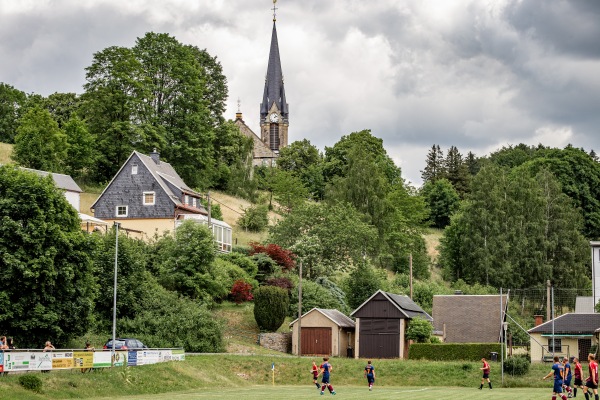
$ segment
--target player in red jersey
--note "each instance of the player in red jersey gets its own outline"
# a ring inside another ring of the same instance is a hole
[[[586,389],[583,384],[583,372],[582,367],[577,357],[575,357],[573,361],[573,370],[575,378],[574,381],[574,397],[578,396],[577,395],[577,390],[578,388],[582,389],[585,393]]]
[[[482,370],[483,374],[480,387],[479,386],[480,391],[483,387],[485,381],[486,379],[490,389],[492,389],[492,385],[490,380],[489,378],[490,370],[490,366],[487,362],[485,358],[482,358],[481,360],[483,364],[483,367],[479,369]]]
[[[594,354],[588,354],[589,368],[589,376],[586,381],[585,386],[593,391],[594,397],[595,395],[595,400],[599,400],[598,393],[598,365],[595,359]],[[590,400],[590,395],[586,389],[585,396],[586,400]]]
[[[312,364],[312,368],[311,371],[313,378],[313,382],[320,391],[320,386],[318,382],[319,370],[315,362],[313,360]]]

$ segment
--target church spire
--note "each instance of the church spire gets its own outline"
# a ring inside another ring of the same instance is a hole
[[[283,75],[281,65],[276,28],[276,8],[275,6],[276,0],[273,0],[273,26],[270,50],[266,77],[262,103],[260,106],[260,121],[262,125],[265,121],[274,104],[280,113],[284,123],[288,124],[288,106],[285,95]]]

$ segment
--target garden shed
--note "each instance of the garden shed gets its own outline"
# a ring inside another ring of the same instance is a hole
[[[302,315],[301,320],[301,351],[303,355],[346,356],[348,347],[352,346],[355,329],[354,321],[346,315],[335,309],[326,309],[314,308]],[[290,323],[292,330],[292,353],[298,356],[298,318]]]
[[[357,308],[350,316],[356,318],[355,358],[406,358],[408,351],[408,344],[405,338],[405,331],[411,319],[420,317],[432,322],[433,318],[407,296],[394,294],[379,290]]]

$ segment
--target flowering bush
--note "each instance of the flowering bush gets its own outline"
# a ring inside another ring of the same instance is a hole
[[[252,242],[248,244],[251,246],[251,250],[250,255],[261,253],[267,254],[270,258],[274,260],[283,270],[289,271],[295,267],[295,261],[296,255],[292,251],[284,249],[278,245],[272,244],[263,245],[255,242]]]
[[[253,296],[251,292],[252,290],[252,285],[243,280],[236,280],[233,285],[230,294],[233,300],[236,304],[240,304],[244,302],[253,300]]]

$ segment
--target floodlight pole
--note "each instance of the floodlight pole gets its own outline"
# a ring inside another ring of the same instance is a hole
[[[114,275],[113,308],[113,317],[112,336],[111,359],[111,365],[114,365],[115,355],[116,333],[116,317],[117,295],[117,283],[118,261],[118,245],[119,231],[120,223],[114,221],[115,233],[115,248],[114,271]]]
[[[302,354],[301,351],[301,328],[302,306],[302,262],[300,259],[299,264],[299,272],[298,295],[298,342],[297,347],[298,351],[298,355],[300,358]]]
[[[501,335],[505,336],[504,327],[504,319],[503,315],[504,311],[503,306],[503,290],[504,289],[500,288],[500,308],[501,326],[500,324],[501,331],[500,329]],[[502,340],[501,343],[501,383],[503,387],[504,385],[504,344],[503,346],[504,340]]]
[[[551,311],[552,325],[552,355],[555,356],[555,339],[554,312],[554,288],[555,287],[551,286],[551,303],[552,307]]]

